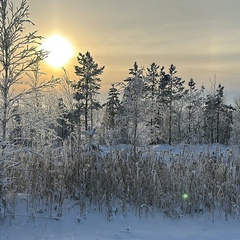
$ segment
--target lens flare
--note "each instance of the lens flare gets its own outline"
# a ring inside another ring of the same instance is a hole
[[[184,193],[182,196],[183,199],[185,200],[189,198],[188,194]]]

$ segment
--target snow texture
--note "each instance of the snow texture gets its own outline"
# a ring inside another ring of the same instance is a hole
[[[7,239],[12,240],[18,239],[21,240],[32,240],[36,239],[43,240],[47,239],[50,240],[77,240],[81,239],[86,240],[114,240],[118,239],[127,240],[185,240],[240,240],[240,224],[237,220],[231,219],[228,222],[223,219],[218,219],[212,222],[211,217],[207,215],[198,218],[194,217],[188,217],[177,220],[166,219],[160,215],[153,218],[149,216],[144,218],[140,219],[130,214],[125,218],[121,216],[116,216],[112,221],[108,221],[103,215],[95,214],[94,211],[88,214],[87,220],[80,220],[75,208],[66,209],[66,211],[59,220],[47,218],[40,218],[17,216],[12,222],[12,226],[8,225],[0,225],[0,239],[3,240]]]

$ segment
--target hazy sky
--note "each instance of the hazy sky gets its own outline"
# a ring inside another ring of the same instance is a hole
[[[128,75],[128,69],[132,67],[135,61],[141,66],[147,67],[154,62],[166,68],[171,64],[177,65],[178,75],[187,81],[192,77],[196,82],[198,87],[204,85],[210,89],[210,79],[214,80],[214,73],[218,82],[225,86],[228,102],[240,94],[240,18],[239,13],[240,1],[236,0],[130,0],[33,0],[26,0],[30,6],[30,18],[35,24],[35,28],[39,34],[46,37],[55,33],[61,34],[69,39],[72,43],[76,52],[75,56],[66,67],[71,77],[77,79],[74,73],[74,67],[77,63],[76,58],[79,52],[83,53],[90,52],[97,63],[101,66],[105,65],[105,71],[101,78],[103,90],[107,91],[111,83],[124,80]]]

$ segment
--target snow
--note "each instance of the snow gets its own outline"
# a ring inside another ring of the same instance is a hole
[[[173,220],[160,215],[153,217],[149,216],[140,219],[130,214],[126,217],[120,216],[116,216],[112,221],[108,221],[103,214],[94,213],[94,210],[87,214],[87,219],[85,220],[78,221],[78,217],[77,210],[73,208],[69,209],[65,209],[65,212],[59,220],[43,218],[35,218],[35,219],[24,216],[17,216],[12,222],[12,227],[8,224],[0,225],[0,240],[6,239],[13,240],[17,239],[30,240],[36,239],[43,240],[47,239],[50,240],[75,240],[79,239],[88,240],[114,240],[118,239],[129,240],[137,239],[142,240],[204,240],[240,240],[240,224],[238,220],[234,219],[227,221],[223,218],[219,218],[212,222],[211,214],[198,217],[185,217],[181,219]]]
[[[207,154],[212,157],[217,157],[227,161],[230,155],[232,156],[234,153],[238,154],[239,150],[237,145],[227,146],[228,145],[214,144],[209,144],[211,145],[206,144],[196,145],[185,144],[171,145],[165,144],[161,144],[159,145],[151,145],[143,147],[138,147],[138,151],[142,151],[142,156],[145,156],[143,155],[149,156],[149,153],[155,154],[156,158],[157,157],[165,156],[164,157],[165,160],[169,160],[174,156],[184,155],[187,157],[198,159],[200,154],[202,153]],[[118,144],[117,146],[111,147],[112,151],[116,151],[123,152],[132,148],[134,148],[130,145],[122,144]],[[109,153],[110,153],[110,147],[106,145],[101,145],[100,147],[102,155],[104,156]]]

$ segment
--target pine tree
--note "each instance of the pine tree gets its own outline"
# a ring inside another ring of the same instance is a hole
[[[222,143],[224,144],[228,142],[231,136],[232,124],[232,118],[233,118],[232,114],[234,110],[234,108],[230,105],[226,105],[224,102],[224,88],[225,87],[220,84],[216,87],[216,82],[214,81],[213,87],[214,91],[212,93],[208,94],[205,101],[204,117],[205,125],[204,123],[205,141],[208,143]]]
[[[88,131],[89,121],[92,129],[93,125],[93,110],[100,108],[100,103],[96,100],[96,96],[99,92],[101,79],[97,77],[103,73],[104,67],[98,67],[98,64],[94,60],[90,53],[87,50],[86,54],[79,53],[77,60],[80,66],[75,66],[75,74],[79,77],[79,81],[73,84],[72,86],[75,91],[74,95],[74,99],[78,102],[79,109],[83,109],[84,115],[84,121],[85,131]]]
[[[240,132],[240,96],[238,96],[238,97],[234,99],[234,105],[233,107],[234,111],[232,115],[233,115],[233,135],[232,133],[233,142],[234,144],[238,144],[239,146],[240,142],[240,138],[239,140]]]
[[[183,96],[184,92],[184,87],[183,85],[185,81],[174,75],[177,73],[176,68],[173,64],[172,64],[169,69],[169,73],[167,75],[162,69],[162,75],[160,81],[161,99],[162,103],[166,105],[168,108],[169,115],[168,122],[168,143],[171,144],[172,142],[172,126],[174,101],[178,100]]]
[[[216,109],[217,121],[216,138],[216,142],[219,143],[220,137],[220,115],[221,109],[222,111],[224,107],[223,106],[224,95],[223,90],[224,90],[224,86],[221,86],[221,84],[219,84],[217,90],[216,89],[216,94],[215,99],[216,97],[215,103]]]
[[[157,131],[156,126],[157,128],[157,119],[159,119],[159,108],[157,100],[158,98],[158,89],[160,77],[159,67],[160,66],[155,63],[151,63],[150,68],[147,68],[147,72],[145,80],[145,92],[146,102],[150,104],[147,105],[148,111],[149,121],[147,125],[150,126],[150,140],[152,144],[158,142],[158,137],[156,133]]]
[[[197,119],[203,114],[199,114],[197,113],[201,112],[202,107],[203,99],[201,95],[204,89],[203,86],[200,90],[196,88],[196,84],[194,80],[191,78],[188,83],[188,88],[189,86],[187,93],[185,97],[186,104],[187,118],[187,134],[186,132],[187,138],[187,143],[191,144],[195,144],[198,143],[201,137],[200,137],[202,130],[199,130],[199,126],[201,125],[201,119]]]
[[[221,123],[219,127],[219,133],[220,131],[219,139],[219,143],[224,144],[229,144],[232,137],[233,127],[233,114],[236,110],[236,108],[231,105],[223,104],[222,107],[222,112],[220,117],[221,119]]]

